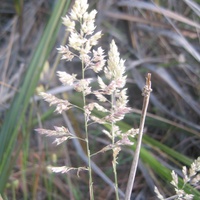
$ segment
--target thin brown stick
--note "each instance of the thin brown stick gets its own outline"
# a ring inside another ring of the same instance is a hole
[[[139,133],[138,137],[138,141],[136,149],[134,158],[132,164],[129,176],[129,178],[126,190],[125,199],[126,200],[130,200],[132,190],[134,182],[136,171],[137,169],[140,152],[142,140],[143,134],[144,125],[147,111],[148,106],[149,102],[150,94],[152,90],[151,87],[151,75],[149,72],[146,78],[146,85],[144,86],[142,94],[144,97],[142,111],[140,121]]]

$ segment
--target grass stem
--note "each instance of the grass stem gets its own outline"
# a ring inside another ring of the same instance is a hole
[[[115,147],[113,150],[113,161],[112,163],[114,176],[115,186],[115,190],[116,200],[119,200],[118,187],[118,180],[116,166],[117,164],[116,159],[117,159],[115,155]],[[111,125],[112,137],[112,143],[114,146],[115,142],[115,136],[114,127],[114,123],[113,121]],[[115,103],[115,92],[113,92],[113,94],[111,96],[112,111],[114,109]]]
[[[89,177],[89,186],[90,200],[94,200],[93,182],[92,175],[91,158],[90,147],[89,142],[88,125],[87,120],[88,122],[87,117],[87,116],[84,109],[84,121],[85,131],[86,137],[85,142],[86,140],[86,146],[88,159],[88,163]],[[85,97],[86,95],[84,91],[82,92],[83,98],[83,109],[86,105],[86,97]],[[84,64],[82,60],[82,79],[86,78],[85,77],[85,75]]]
[[[149,102],[150,94],[152,90],[151,87],[151,75],[149,72],[146,78],[146,85],[144,86],[142,95],[144,96],[142,111],[141,117],[140,120],[140,125],[139,130],[138,141],[136,149],[134,158],[132,164],[129,176],[129,178],[126,190],[125,196],[125,200],[130,200],[133,186],[135,178],[136,171],[137,169],[140,152],[142,140],[143,134],[144,125],[147,111],[148,106]]]

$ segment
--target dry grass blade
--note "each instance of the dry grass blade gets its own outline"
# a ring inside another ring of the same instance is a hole
[[[171,88],[184,99],[193,110],[199,115],[200,115],[200,107],[198,103],[191,98],[187,92],[183,91],[183,90],[174,78],[170,75],[166,69],[162,68],[157,68],[159,69],[155,69],[154,72],[159,76],[165,81],[166,81]]]
[[[170,25],[163,23],[155,21],[143,19],[143,18],[129,14],[117,11],[114,12],[110,11],[105,11],[104,15],[105,14],[108,17],[115,19],[122,20],[126,20],[132,22],[138,23],[145,24],[161,28],[166,29],[172,29],[171,25]],[[181,28],[180,29],[181,33],[185,36],[193,39],[198,37],[197,33],[196,32],[192,30],[188,30]]]
[[[145,2],[143,1],[136,1],[132,2],[128,1],[121,1],[117,4],[120,6],[137,7],[135,8],[141,9],[145,9],[154,12],[156,12],[163,15],[178,21],[184,23],[185,23],[198,29],[200,29],[200,25],[197,23],[183,16],[166,9],[165,9],[161,7],[155,6],[154,4]]]
[[[104,14],[109,17],[116,19],[127,20],[131,22],[135,22],[139,23],[146,24],[154,26],[162,27],[165,28],[163,27],[167,28],[168,26],[164,24],[157,22],[152,21],[148,21],[145,19],[140,18],[142,17],[133,16],[129,14],[121,12],[115,11],[116,12],[106,11]]]
[[[30,37],[32,29],[34,26],[35,21],[33,20],[37,14],[38,10],[41,6],[41,5],[45,1],[43,0],[34,3],[30,2],[28,8],[26,4],[25,11],[23,15],[26,20],[24,21],[23,34],[18,32],[19,25],[18,27],[19,21],[19,17],[15,16],[5,23],[1,25],[2,30],[0,36],[1,43],[1,47],[0,51],[1,57],[0,69],[1,69],[3,73],[1,73],[0,78],[1,82],[0,93],[1,98],[0,102],[1,106],[0,110],[4,110],[9,107],[10,101],[18,89],[19,84],[25,68],[26,67],[25,62],[30,59],[31,55],[27,54],[24,59],[22,51],[29,52],[29,48],[26,42]],[[31,43],[32,51],[37,43],[39,37],[40,38],[42,33],[40,28],[39,28],[32,44]],[[23,50],[19,48],[23,46]],[[20,52],[22,55],[19,56]],[[3,21],[3,16],[1,20]],[[11,32],[11,34],[7,33]]]
[[[196,49],[190,44],[186,38],[181,35],[178,34],[171,31],[158,29],[143,25],[137,25],[136,27],[144,31],[148,32],[152,34],[156,34],[162,36],[164,36],[168,38],[173,40],[178,46],[182,47],[192,55],[198,61],[200,61],[200,55]]]
[[[1,105],[5,105],[7,99],[8,100],[11,96],[12,98],[13,94],[17,91],[16,86],[20,83],[16,79],[16,77],[9,77],[10,73],[9,65],[11,64],[10,61],[12,58],[11,56],[12,50],[17,38],[15,33],[16,31],[17,17],[15,17],[12,22],[12,28],[8,46],[6,47],[5,52],[2,52],[2,56],[5,55],[5,61],[2,67],[1,68],[2,72],[0,76],[1,83],[0,86],[0,96],[1,98],[0,103]],[[16,84],[15,88],[13,87],[12,87],[14,79],[15,80],[16,80]],[[17,74],[20,76],[22,71],[23,70],[19,70]]]
[[[8,69],[9,62],[11,54],[11,53],[15,39],[16,26],[17,22],[17,17],[15,17],[13,21],[13,23],[11,35],[9,44],[7,48],[6,60],[5,61],[3,72],[2,74],[3,82],[7,82],[5,80],[7,71]],[[1,96],[1,92],[0,90],[0,94]]]
[[[197,14],[200,18],[200,6],[195,2],[191,0],[182,0]]]

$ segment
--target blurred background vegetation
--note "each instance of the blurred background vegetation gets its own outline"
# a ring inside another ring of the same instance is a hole
[[[170,173],[173,169],[182,177],[181,169],[183,165],[189,167],[192,161],[200,155],[200,56],[200,1],[184,0],[149,0],[145,1],[105,0],[90,0],[90,9],[98,9],[97,23],[97,30],[102,30],[104,35],[100,43],[107,53],[111,39],[115,39],[122,57],[126,60],[127,74],[128,78],[127,83],[129,98],[129,105],[134,109],[134,113],[128,115],[120,125],[123,130],[133,127],[138,128],[142,105],[141,91],[145,82],[145,76],[149,71],[152,75],[152,82],[153,92],[151,96],[146,123],[140,162],[133,192],[133,199],[155,199],[154,184],[158,187],[161,192],[167,196],[174,195],[170,185],[171,177]],[[88,199],[88,180],[87,173],[81,171],[79,179],[75,173],[71,173],[67,176],[60,174],[50,174],[46,169],[47,165],[85,166],[84,159],[74,143],[70,141],[58,147],[53,146],[51,141],[37,134],[34,129],[40,127],[51,129],[55,126],[71,126],[79,136],[83,137],[82,114],[76,110],[72,110],[63,115],[56,115],[51,107],[37,96],[39,91],[45,91],[63,98],[70,98],[71,102],[81,103],[70,87],[61,86],[56,75],[57,70],[80,73],[78,59],[71,62],[60,61],[56,48],[67,43],[67,36],[64,26],[61,26],[61,17],[67,13],[74,0],[20,0],[8,1],[0,0],[0,154],[0,192],[5,199],[64,199],[77,200]],[[111,153],[95,155],[93,161],[103,172],[94,172],[94,179],[95,195],[97,200],[114,200],[114,190],[102,179],[103,175],[109,176],[112,180]],[[133,155],[131,150],[125,147],[118,160],[119,185],[122,191],[125,191],[128,178],[128,173]],[[109,142],[101,131],[103,127],[92,127],[91,131],[92,151],[98,151]],[[188,187],[187,191],[193,191],[196,199],[200,199],[200,191]],[[92,72],[88,76],[96,78]]]

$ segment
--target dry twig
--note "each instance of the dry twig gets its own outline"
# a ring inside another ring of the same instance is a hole
[[[150,94],[152,90],[151,87],[151,75],[149,72],[146,79],[146,84],[143,89],[142,95],[144,96],[142,112],[140,122],[140,126],[139,130],[138,141],[135,153],[134,159],[132,163],[131,170],[129,176],[129,178],[126,190],[125,199],[126,200],[130,200],[132,190],[134,181],[137,168],[139,157],[141,146],[142,139],[143,135],[143,132],[146,115],[149,102]]]

